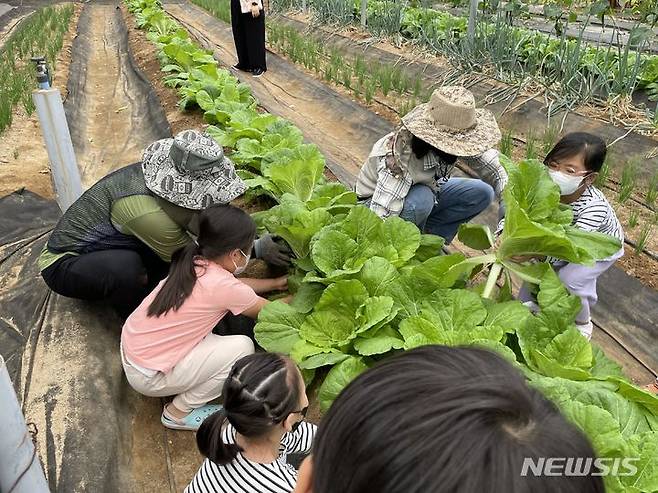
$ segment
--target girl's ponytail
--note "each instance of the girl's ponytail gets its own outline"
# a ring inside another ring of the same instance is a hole
[[[184,247],[176,251],[173,255],[169,274],[162,288],[158,293],[148,309],[147,315],[157,317],[166,313],[173,309],[174,311],[178,309],[192,292],[196,281],[195,262],[195,258],[200,252],[198,245],[194,242],[190,242]]]
[[[222,439],[222,431],[227,420],[225,411],[221,410],[204,420],[197,432],[196,439],[198,448],[201,454],[213,462],[219,465],[227,464],[234,460],[238,453],[242,451],[241,447],[234,443],[227,444]]]
[[[256,225],[248,213],[234,206],[228,205],[213,205],[202,211],[199,217],[199,232],[197,243],[191,242],[186,246],[176,251],[173,256],[168,278],[148,309],[147,315],[157,317],[166,313],[171,310],[177,311],[191,294],[197,279],[195,265],[195,257],[199,256],[208,259],[214,259],[235,249],[240,249],[246,253],[250,252],[256,233]]]

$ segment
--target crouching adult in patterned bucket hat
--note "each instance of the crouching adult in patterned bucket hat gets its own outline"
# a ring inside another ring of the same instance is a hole
[[[501,134],[493,114],[488,110],[476,109],[473,94],[461,86],[444,86],[434,91],[429,102],[418,106],[402,118],[401,126],[376,142],[357,179],[356,192],[362,202],[381,217],[397,216],[413,222],[424,232],[442,236],[450,244],[461,223],[467,222],[489,206],[495,196],[500,201],[503,189],[507,182],[507,174],[498,159],[498,153],[493,147],[499,142]],[[481,179],[451,177],[458,158],[478,174]]]
[[[145,149],[141,161],[114,171],[89,188],[60,218],[39,258],[39,268],[46,283],[53,291],[67,297],[89,300],[108,300],[123,318],[130,314],[159,281],[166,277],[173,252],[188,244],[198,232],[197,213],[212,204],[226,204],[245,192],[246,186],[236,173],[232,162],[224,156],[222,147],[206,135],[194,130],[185,130],[172,138],[156,141]],[[277,265],[283,265],[289,261],[287,246],[276,243],[269,235],[255,241],[255,256]]]

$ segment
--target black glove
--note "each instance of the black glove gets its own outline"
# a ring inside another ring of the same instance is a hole
[[[266,234],[257,239],[254,243],[254,249],[255,257],[261,259],[274,266],[288,266],[291,261],[292,252],[289,246],[284,241],[280,240],[279,242],[275,241],[275,237],[269,234]]]

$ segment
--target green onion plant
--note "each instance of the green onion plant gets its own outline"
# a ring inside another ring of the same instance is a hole
[[[56,74],[57,65],[56,63],[57,55],[62,48],[64,35],[68,31],[69,23],[74,11],[72,3],[41,8],[20,22],[17,29],[11,34],[0,50],[0,87],[2,91],[0,98],[0,134],[12,123],[12,115],[14,108],[20,104],[29,116],[35,109],[31,96],[32,90],[36,88],[36,81],[34,65],[29,61],[32,56],[45,56],[52,75]]]
[[[634,209],[630,212],[628,222],[628,227],[632,229],[636,227],[638,223],[639,213],[637,209]]]
[[[594,182],[595,187],[601,188],[605,186],[609,178],[610,174],[610,161],[611,157],[608,153],[600,170]]]
[[[636,186],[637,178],[637,164],[635,160],[630,160],[626,162],[622,171],[619,187],[618,201],[622,204],[626,202],[631,196]]]
[[[642,253],[646,247],[654,226],[651,222],[646,222],[640,232],[636,242],[635,249],[635,254],[638,255]]]
[[[538,156],[537,139],[535,135],[534,131],[531,127],[526,134],[526,144],[525,155],[527,159],[536,159]]]
[[[645,196],[645,202],[649,207],[653,208],[658,197],[658,170],[652,176],[649,182]]]

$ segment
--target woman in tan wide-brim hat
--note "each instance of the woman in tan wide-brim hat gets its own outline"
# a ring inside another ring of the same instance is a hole
[[[507,182],[507,174],[498,161],[498,153],[493,147],[499,142],[501,134],[493,114],[487,110],[476,108],[473,94],[461,86],[444,86],[434,91],[428,103],[419,105],[402,118],[401,126],[376,142],[357,179],[356,192],[360,199],[381,217],[398,216],[413,222],[423,231],[444,237],[449,244],[461,224],[467,222],[489,206],[496,196],[500,202],[503,188]],[[462,159],[481,179],[451,177],[458,158]]]

